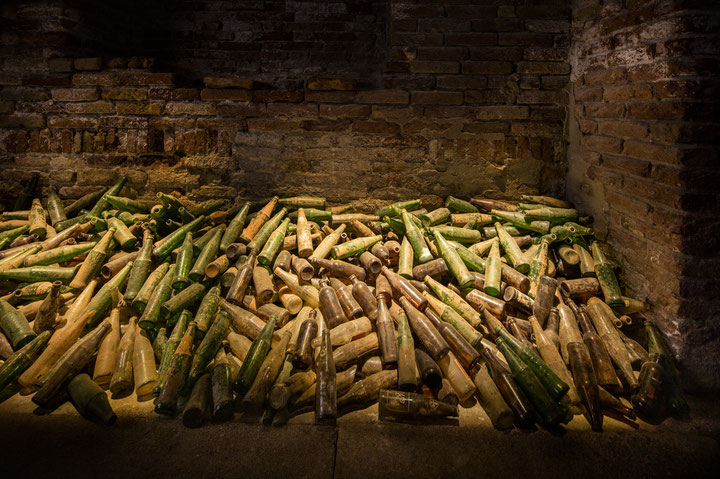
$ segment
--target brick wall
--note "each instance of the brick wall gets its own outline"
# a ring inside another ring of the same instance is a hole
[[[79,2],[15,2],[2,10],[8,33],[3,64],[0,123],[0,156],[3,168],[2,194],[13,195],[34,170],[42,172],[43,183],[59,186],[62,194],[75,196],[126,173],[135,189],[143,193],[177,190],[192,197],[316,193],[333,199],[398,198],[421,193],[438,196],[484,194],[514,196],[523,192],[563,193],[565,162],[564,128],[567,105],[569,27],[570,11],[562,1],[443,2],[419,1],[347,2],[242,2],[249,10],[231,10],[235,2],[172,2],[177,10],[164,16],[156,12],[168,2],[147,2],[143,8],[126,8],[117,28],[151,18],[165,29],[138,28],[137,36],[106,29],[109,37],[93,42],[74,34],[83,24],[57,25],[49,18],[54,10],[80,12]],[[32,67],[17,62],[23,35],[16,30],[30,14],[38,31],[58,27],[65,41],[51,41],[42,58],[30,60]],[[104,45],[119,34],[115,48],[126,49],[133,58],[111,56]],[[323,29],[343,35],[318,35],[306,41],[309,31]],[[163,58],[154,63],[145,55],[160,52]],[[251,42],[259,56],[241,49]],[[131,36],[141,47],[122,42]],[[234,72],[231,81],[216,78]],[[77,59],[77,53],[96,57]],[[252,32],[252,42],[241,41]],[[91,9],[84,18],[99,14]]]
[[[718,162],[717,108],[720,16],[717,3],[694,1],[649,1],[590,0],[577,2],[573,14],[572,83],[573,114],[570,120],[568,196],[582,208],[595,216],[597,227],[606,233],[623,265],[624,280],[643,298],[655,305],[651,314],[671,337],[686,367],[686,378],[696,389],[720,388],[720,286],[717,272],[720,265],[720,223],[717,216],[720,173]]]

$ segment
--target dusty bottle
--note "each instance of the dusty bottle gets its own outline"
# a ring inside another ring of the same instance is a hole
[[[45,212],[39,199],[35,198],[32,202],[28,217],[29,233],[36,235],[41,239],[45,239],[47,232],[46,225],[47,227]]]
[[[298,256],[305,258],[309,257],[312,254],[313,250],[310,228],[303,208],[298,208],[297,225],[297,244]]]
[[[131,317],[118,346],[118,350],[114,369],[109,388],[113,398],[122,398],[131,394],[133,390],[134,380],[134,375],[133,375],[135,338],[137,333],[136,328],[136,317]]]
[[[417,368],[423,384],[431,389],[436,389],[440,387],[442,382],[442,373],[440,368],[434,360],[424,351],[420,349],[415,349],[415,357]]]
[[[456,249],[448,243],[441,233],[434,231],[435,240],[440,254],[444,260],[450,272],[455,278],[461,290],[467,288],[474,282],[474,279],[459,255]]]
[[[398,375],[398,386],[401,391],[413,391],[417,389],[420,384],[420,377],[416,362],[414,343],[412,334],[405,311],[400,310],[397,316],[398,329],[397,333],[398,353],[398,361],[397,365]]]
[[[270,218],[270,216],[278,202],[278,197],[275,196],[266,204],[248,224],[238,238],[240,242],[248,243],[252,240],[262,227]]]
[[[242,306],[244,297],[248,286],[252,278],[256,259],[258,254],[257,250],[253,249],[250,252],[245,263],[239,270],[232,282],[225,297],[227,301],[235,305]]]
[[[310,387],[316,381],[316,373],[312,370],[295,373],[293,374],[280,384],[276,383],[271,389],[268,396],[268,402],[273,409],[281,409],[287,406],[292,399]]]
[[[44,331],[30,342],[14,353],[12,353],[0,367],[0,392],[4,389],[22,374],[35,360],[39,354],[47,346],[51,333],[48,331]]]
[[[209,329],[196,349],[188,375],[185,387],[186,391],[193,387],[194,383],[201,375],[205,373],[206,369],[217,353],[221,346],[222,340],[226,337],[231,321],[231,315],[225,311],[221,310],[217,313]]]
[[[36,334],[31,328],[26,318],[18,309],[11,305],[6,301],[0,299],[0,328],[7,337],[15,350],[23,347],[35,338]]]
[[[482,354],[485,361],[485,366],[480,367],[486,367],[491,377],[505,401],[512,411],[515,416],[517,425],[521,428],[530,428],[535,422],[535,415],[532,406],[524,392],[515,381],[510,374],[489,349],[483,347]]]
[[[464,402],[470,398],[476,391],[476,386],[461,365],[453,353],[449,352],[448,354],[438,360],[437,363],[443,372],[444,377],[449,381],[458,396],[460,402]]]
[[[182,420],[184,426],[190,428],[197,428],[202,426],[210,415],[210,410],[212,403],[212,387],[210,374],[205,373],[194,384],[183,413]]]
[[[215,230],[210,240],[207,242],[198,255],[189,273],[189,279],[194,282],[201,281],[205,275],[205,271],[208,264],[216,258],[220,246],[221,236],[223,232],[222,228]]]
[[[276,321],[276,317],[271,317],[267,322],[259,334],[255,339],[251,347],[233,384],[233,389],[240,395],[244,395],[249,389],[270,349],[272,335],[275,328]]]
[[[555,294],[558,283],[556,279],[543,275],[539,279],[535,293],[532,314],[540,323],[544,325],[550,312],[550,309],[554,306]]]
[[[407,279],[412,278],[412,274],[414,259],[414,251],[407,237],[403,237],[398,256],[397,269],[397,274]]]
[[[95,421],[108,426],[113,425],[117,418],[109,403],[106,392],[86,374],[79,374],[69,381],[67,389],[71,402],[80,415],[87,419]]]
[[[458,417],[458,410],[457,406],[452,405],[411,392],[394,391],[385,389],[380,391],[379,398],[379,415],[380,419],[398,419],[418,417]]]
[[[425,312],[426,316],[432,320],[438,330],[445,328],[438,326],[438,321],[433,320],[434,316],[442,319],[442,322],[447,324],[459,332],[462,336],[473,348],[477,348],[483,336],[475,329],[461,316],[457,312],[428,293],[424,292],[425,297],[428,299],[430,306]]]
[[[172,332],[167,342],[162,358],[159,363],[158,372],[158,378],[153,389],[153,395],[158,396],[164,383],[170,363],[192,318],[192,315],[189,311],[185,310],[180,315],[177,322],[173,328]]]
[[[351,276],[355,276],[361,280],[364,280],[366,276],[366,272],[363,268],[341,260],[330,260],[322,258],[311,258],[310,261],[317,269],[324,268],[330,275],[343,278],[350,278]]]
[[[185,236],[181,249],[177,257],[172,283],[172,288],[176,291],[180,291],[190,284],[189,274],[193,261],[193,236],[192,232],[188,232]]]
[[[383,266],[382,273],[394,290],[398,290],[402,296],[404,296],[417,310],[424,311],[428,304],[427,299],[413,286],[404,278],[393,272],[385,266]]]
[[[72,289],[81,289],[85,287],[91,279],[95,277],[99,272],[104,262],[108,252],[111,241],[115,232],[115,228],[110,227],[100,241],[90,251],[69,285]]]
[[[540,326],[538,322],[534,317],[530,317],[529,320],[533,329],[537,350],[543,360],[553,371],[559,378],[569,386],[567,397],[571,404],[577,404],[580,399],[575,389],[569,372],[558,350],[547,336]]]
[[[218,422],[227,421],[232,418],[234,406],[233,405],[232,378],[231,368],[226,354],[223,348],[220,348],[215,358],[211,373],[212,407],[212,420]]]
[[[151,273],[150,273],[135,297],[131,304],[132,309],[140,313],[144,312],[150,298],[155,289],[162,280],[168,276],[173,276],[168,273],[171,266],[167,263],[162,263]]]
[[[388,309],[388,305],[391,300],[390,286],[384,276],[378,276],[376,283],[376,289],[378,310],[376,322],[376,328],[380,346],[380,356],[384,367],[390,367],[397,364],[398,356],[396,337],[392,319]]]
[[[59,280],[52,283],[52,288],[41,304],[35,316],[35,319],[33,325],[33,331],[38,334],[44,331],[53,329],[56,324],[57,312],[60,305],[60,300],[59,295],[62,284]]]
[[[333,347],[343,345],[368,334],[372,331],[372,325],[369,319],[365,317],[362,317],[357,319],[343,323],[330,330],[331,343]]]
[[[82,370],[96,351],[104,336],[109,332],[110,326],[109,322],[105,321],[89,333],[62,361],[54,371],[51,377],[46,378],[44,383],[37,393],[33,396],[32,401],[42,408],[49,408],[62,389],[72,377]]]
[[[657,353],[651,354],[651,360],[643,365],[640,372],[639,381],[640,386],[636,392],[631,398],[634,409],[640,417],[652,423],[657,423],[663,420],[667,413],[665,406],[666,383],[667,384],[665,371],[663,367],[660,363],[661,359],[661,355]]]
[[[590,355],[585,344],[578,342],[572,342],[567,345],[567,349],[569,357],[575,385],[580,398],[587,412],[587,418],[593,430],[598,431],[602,430],[603,417],[600,406],[599,393],[598,386]]]
[[[350,278],[353,284],[352,287],[352,295],[361,307],[365,315],[372,321],[376,321],[378,314],[378,303],[367,284],[355,276],[351,276]]]
[[[119,343],[121,339],[120,320],[120,309],[116,307],[111,310],[110,317],[111,330],[103,340],[99,348],[93,371],[93,379],[102,389],[108,389],[116,363]]]
[[[339,260],[342,259],[360,254],[382,239],[381,234],[369,237],[360,237],[334,246],[330,249],[330,253],[333,259]]]
[[[290,273],[279,268],[276,268],[273,273],[280,278],[295,294],[302,298],[306,305],[314,308],[319,306],[319,293],[317,289],[310,285],[301,285],[298,280],[298,277]]]
[[[156,330],[159,326],[162,311],[162,307],[172,294],[172,284],[175,277],[174,273],[178,265],[172,265],[167,271],[167,273],[159,282],[150,295],[139,321],[139,326],[146,330]],[[136,296],[136,301],[139,299]]]
[[[403,210],[401,214],[405,230],[405,234],[414,252],[415,259],[420,263],[424,263],[433,259],[432,253],[430,251],[423,235],[417,224],[412,219],[410,214]]]
[[[431,278],[426,277],[424,281],[425,283],[437,298],[445,304],[449,306],[455,311],[473,327],[477,329],[481,327],[482,321],[482,317],[480,313],[471,306],[458,294],[449,288],[444,286],[439,282]]]
[[[220,250],[224,252],[226,251],[229,245],[235,242],[245,223],[250,206],[250,202],[245,202],[233,219],[229,222],[227,227],[223,233],[220,244]]]
[[[612,307],[622,307],[624,304],[620,288],[612,266],[607,260],[606,256],[602,251],[598,242],[594,242],[591,247],[594,262],[594,266],[597,279],[600,284],[606,303]]]
[[[152,234],[148,228],[144,232],[143,244],[138,255],[133,263],[133,265],[124,294],[125,301],[129,304],[135,299],[149,275],[152,267],[152,261],[151,256],[153,244],[153,239]]]
[[[544,427],[553,428],[566,418],[566,414],[554,401],[540,382],[527,365],[515,354],[502,337],[498,337],[495,342],[506,358],[511,369],[514,378],[525,393],[532,404],[537,415],[539,421]]]
[[[327,324],[330,329],[334,328],[339,325],[347,321],[345,314],[335,291],[330,285],[326,282],[322,288],[320,289],[319,296],[320,309]]]
[[[610,356],[618,367],[631,390],[636,390],[639,386],[638,381],[635,377],[632,366],[632,362],[618,330],[613,325],[614,314],[608,305],[598,298],[590,298],[585,309],[589,315],[603,342]]]
[[[315,412],[315,423],[329,423],[334,424],[339,406],[338,402],[337,389],[336,366],[331,344],[329,331],[327,325],[321,324],[320,330],[319,343],[315,359],[316,369]]]
[[[292,270],[294,270],[299,278],[303,281],[308,282],[312,279],[315,274],[315,269],[311,263],[307,260],[303,258],[296,256],[291,256],[291,264]],[[309,258],[309,260],[314,262],[316,258]]]
[[[146,401],[153,398],[152,392],[157,381],[157,375],[154,350],[145,330],[137,329],[135,336],[135,342],[133,350],[133,370],[135,390],[138,402]]]
[[[330,277],[329,281],[336,293],[346,317],[350,320],[356,319],[363,316],[363,309],[355,299],[352,293],[351,287],[345,284],[337,278]]]
[[[160,391],[155,403],[154,411],[159,414],[172,416],[176,414],[178,398],[183,387],[191,364],[192,356],[192,345],[196,330],[196,323],[190,322],[184,334],[169,363],[162,383],[160,387]]]
[[[299,331],[295,351],[292,357],[292,363],[295,368],[302,371],[306,370],[312,365],[313,351],[313,341],[317,336],[318,326],[315,315],[315,310],[310,312],[309,318],[302,322]]]
[[[254,415],[258,415],[266,396],[273,384],[283,364],[287,347],[291,334],[288,330],[281,335],[280,340],[270,351],[264,360],[256,375],[250,388],[242,399],[241,406],[246,414]]]
[[[346,224],[341,224],[333,231],[325,237],[315,249],[309,258],[317,257],[320,258],[326,258],[330,254],[330,250],[337,244],[342,234],[346,228]]]
[[[341,408],[355,404],[365,404],[377,400],[381,390],[394,387],[397,383],[397,370],[383,370],[354,383],[348,392],[339,398],[337,402],[338,408]]]
[[[377,352],[379,346],[377,333],[371,333],[335,349],[333,353],[334,362],[337,369],[344,369],[348,366],[373,353]]]
[[[209,328],[211,323],[215,317],[217,312],[220,298],[220,290],[219,286],[212,286],[204,296],[195,316],[195,320],[197,327],[199,337],[203,338]]]

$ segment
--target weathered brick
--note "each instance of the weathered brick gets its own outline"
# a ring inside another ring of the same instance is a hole
[[[622,118],[625,113],[625,105],[621,103],[586,103],[584,107],[586,117],[593,118]]]
[[[318,114],[318,105],[314,104],[301,104],[279,103],[272,103],[267,105],[267,114],[271,117],[291,117],[312,118],[316,118]]]
[[[93,114],[106,114],[115,112],[112,102],[100,100],[101,101],[88,102],[70,103],[65,106],[66,113]]]
[[[602,153],[606,153],[617,154],[621,152],[623,147],[623,143],[622,140],[616,138],[597,135],[588,135],[583,138],[584,145],[589,149],[598,151]]]
[[[550,62],[540,61],[532,62],[528,61],[518,62],[517,68],[519,73],[525,73],[545,75],[564,75],[570,73],[570,65],[565,62]]]
[[[501,120],[524,119],[529,118],[529,109],[527,106],[513,105],[502,105],[498,106],[478,107],[475,111],[477,119],[484,120]]]
[[[627,85],[623,85],[605,86],[603,95],[605,100],[611,101],[636,100],[649,99],[653,97],[652,88],[652,84],[629,84]]]
[[[512,73],[513,69],[513,65],[511,62],[493,61],[467,61],[462,63],[462,73],[467,74],[503,75]]]
[[[462,19],[452,18],[436,18],[418,19],[418,32],[437,32],[447,34],[447,32],[466,32],[470,31],[470,20],[466,17]]]
[[[463,96],[462,92],[436,91],[413,91],[411,99],[412,103],[419,104],[437,104],[458,105],[462,104]]]
[[[652,161],[656,161],[665,163],[676,164],[681,160],[680,152],[676,146],[654,144],[640,141],[629,140],[625,142],[623,153],[627,155]]]
[[[443,35],[439,33],[417,33],[412,32],[408,33],[393,33],[391,36],[391,45],[396,46],[439,46],[443,45]],[[453,43],[447,43],[449,45],[454,45]],[[454,34],[458,36],[462,34]]]
[[[409,104],[409,93],[402,90],[372,90],[370,91],[362,91],[358,92],[355,100],[357,103],[378,104]]]
[[[442,73],[446,74],[451,73],[458,73],[460,66],[458,62],[442,61],[411,61],[409,67],[411,72],[418,73]]]
[[[513,103],[515,96],[512,92],[506,90],[496,89],[490,89],[486,90],[469,90],[464,93],[464,102],[469,104],[478,103]]]
[[[523,57],[523,49],[519,47],[502,47],[486,46],[484,47],[470,48],[470,60],[479,61],[490,61],[494,60],[501,61],[520,61]]]
[[[586,84],[591,85],[601,85],[617,83],[621,83],[627,79],[627,72],[625,68],[612,68],[608,69],[596,70],[585,73],[583,77]]]
[[[54,73],[63,73],[72,72],[74,63],[73,59],[69,58],[54,58],[48,60],[48,68],[49,72]]]
[[[517,101],[518,104],[565,104],[567,101],[567,96],[564,92],[535,90],[522,91],[518,96]]]
[[[369,121],[359,120],[353,122],[352,129],[354,132],[371,134],[398,134],[400,131],[400,127],[398,124],[381,121]]]
[[[497,35],[494,33],[451,33],[445,35],[445,44],[449,46],[489,46],[498,44]]]
[[[509,32],[505,33],[500,33],[498,37],[498,45],[521,46],[546,46],[548,47],[553,46],[553,35],[546,33],[520,32]]]
[[[467,55],[467,49],[464,47],[454,47],[447,46],[443,47],[421,47],[417,49],[417,59],[421,61],[462,61]]]
[[[669,102],[631,103],[626,116],[631,119],[642,120],[676,120],[683,119],[685,115],[685,111],[680,103],[667,101]]]
[[[328,103],[348,103],[354,101],[355,97],[355,91],[307,91],[305,94],[305,100],[309,102]]]
[[[117,88],[107,88],[102,90],[102,98],[109,100],[134,101],[139,101],[148,99],[148,93],[147,89],[139,88],[126,88],[121,87]]]
[[[367,105],[347,105],[325,104],[321,104],[319,107],[319,113],[320,117],[333,118],[365,118],[370,116],[371,112],[371,107]]]
[[[164,113],[164,104],[155,102],[153,103],[148,103],[120,102],[116,104],[117,113],[122,114],[149,115],[159,115]]]
[[[641,139],[647,136],[648,128],[646,124],[629,121],[604,121],[599,123],[599,131],[602,135],[632,138],[639,138]]]
[[[303,91],[272,90],[259,90],[254,92],[253,101],[258,102],[292,102],[294,103],[303,101],[304,95]]]
[[[357,86],[355,81],[353,80],[338,78],[317,78],[308,80],[307,85],[307,90],[336,91],[347,91],[356,90]]]
[[[462,132],[475,133],[504,133],[506,134],[510,132],[510,122],[494,121],[477,121],[463,125]]]
[[[229,88],[248,89],[252,89],[254,85],[254,81],[251,79],[236,77],[218,77],[208,76],[203,78],[203,82],[207,88],[211,88],[224,89]]]
[[[350,120],[344,119],[330,120],[332,119],[322,119],[318,120],[306,120],[301,122],[300,127],[301,129],[309,131],[325,131],[330,132],[347,131],[351,126]]]
[[[192,101],[200,99],[200,90],[193,88],[179,88],[157,87],[152,87],[148,89],[148,98],[151,100],[178,101]]]
[[[74,60],[74,68],[77,70],[82,70],[97,71],[102,69],[103,65],[102,58],[98,57],[91,57],[89,58],[78,58]]]
[[[252,98],[252,92],[248,90],[238,89],[212,89],[206,88],[201,90],[200,95],[202,100],[209,101],[250,101]]]
[[[57,101],[70,102],[93,101],[98,99],[98,92],[96,88],[70,88],[66,89],[53,89],[51,92],[53,100]]]
[[[217,114],[221,117],[231,118],[244,117],[255,117],[264,116],[266,111],[266,107],[264,104],[252,103],[221,103],[216,106]]]
[[[405,106],[394,106],[372,105],[372,118],[381,119],[394,119],[409,118],[415,114],[414,108]]]
[[[216,114],[215,105],[211,104],[201,103],[170,102],[169,102],[166,105],[166,113],[170,115],[182,115],[201,116],[214,115]]]

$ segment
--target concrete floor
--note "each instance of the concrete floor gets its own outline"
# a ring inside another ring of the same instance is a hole
[[[185,429],[179,420],[160,417],[152,413],[152,402],[137,403],[133,397],[111,402],[119,418],[113,427],[105,427],[83,420],[68,403],[46,417],[35,417],[30,399],[16,396],[0,406],[0,460],[2,477],[120,477],[218,477],[222,476],[316,478],[456,477],[470,475],[484,477],[558,477],[565,475],[592,477],[717,477],[720,466],[720,402],[715,398],[691,398],[692,416],[688,421],[667,420],[660,426],[643,424],[638,431],[606,417],[604,433],[591,433],[582,417],[575,417],[562,436],[545,432],[495,431],[479,405],[462,410],[459,420],[437,425],[415,425],[377,422],[377,405],[341,416],[336,427],[312,425],[312,413],[294,417],[287,426],[280,428],[240,423],[209,424],[199,429]]]

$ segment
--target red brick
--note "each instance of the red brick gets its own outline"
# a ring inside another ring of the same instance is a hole
[[[325,131],[329,132],[346,131],[350,128],[350,121],[346,119],[333,120],[327,119],[322,119],[320,120],[308,120],[302,121],[300,128],[309,131]]]
[[[564,92],[533,90],[521,92],[518,96],[517,101],[518,104],[567,104],[567,96]]]
[[[603,85],[607,84],[620,83],[626,80],[627,76],[627,71],[623,68],[612,68],[610,69],[597,70],[585,73],[584,78],[585,84],[592,85]]]
[[[247,103],[222,103],[217,105],[217,112],[220,117],[234,118],[243,117],[252,117],[265,116],[266,108],[265,104]]]
[[[477,122],[468,123],[463,126],[463,132],[474,133],[504,133],[506,134],[510,132],[510,122],[494,121],[475,121]]]
[[[273,117],[294,117],[313,118],[317,117],[318,109],[318,105],[314,104],[275,103],[271,103],[267,105],[267,115]]]
[[[148,99],[148,90],[141,88],[109,88],[103,90],[102,95],[103,99],[113,100],[136,101],[144,100]]]
[[[462,70],[464,74],[474,74],[497,75],[503,75],[512,73],[513,69],[513,65],[511,62],[491,61],[467,61],[462,63]]]
[[[98,92],[96,88],[70,88],[66,89],[53,89],[51,92],[53,100],[57,101],[70,102],[93,101],[98,99]]]
[[[65,128],[74,129],[90,129],[97,128],[98,124],[98,118],[78,117],[49,117],[47,121],[48,127],[61,129]]]
[[[121,114],[152,115],[161,115],[164,111],[164,107],[163,103],[140,103],[120,102],[116,104],[117,113]]]
[[[418,73],[458,73],[460,67],[458,62],[438,61],[411,61],[409,67],[411,72]]]
[[[625,111],[625,105],[621,103],[586,103],[584,107],[586,117],[591,118],[623,118]]]
[[[390,106],[372,105],[372,118],[379,119],[391,119],[408,118],[414,115],[414,110],[412,107],[402,106]]]
[[[252,98],[252,92],[248,90],[238,89],[212,89],[206,88],[200,91],[201,99],[207,101],[250,101]]]
[[[648,177],[650,174],[652,166],[649,161],[643,160],[622,155],[602,155],[602,167],[618,171],[627,174],[635,175],[641,177]]]
[[[259,90],[254,92],[253,101],[260,102],[302,102],[305,94],[301,91],[271,90]]]
[[[349,91],[357,89],[356,81],[352,80],[337,78],[317,78],[308,80],[307,85],[307,90],[338,91]]]
[[[587,102],[598,101],[602,100],[602,94],[603,92],[602,87],[574,87],[575,102]]]
[[[446,46],[444,47],[421,47],[417,49],[417,59],[421,61],[460,61],[466,58],[467,54],[467,49],[464,47],[454,47]]]
[[[469,104],[478,103],[513,103],[515,96],[512,92],[506,90],[494,89],[489,89],[487,90],[470,90],[465,92],[464,102]]]
[[[254,119],[252,118],[247,120],[247,127],[249,131],[289,131],[296,130],[306,123],[295,120],[286,120],[264,119]]]
[[[412,103],[419,104],[439,104],[458,105],[462,103],[463,99],[463,94],[460,92],[432,91],[414,91],[412,94]]]
[[[113,113],[114,109],[112,103],[107,101],[96,101],[92,102],[69,103],[65,107],[66,113],[93,114],[104,114]]]
[[[529,137],[558,137],[562,136],[563,130],[563,124],[554,124],[546,122],[533,122],[515,121],[511,123],[511,135],[517,135]]]
[[[378,134],[397,134],[401,131],[399,125],[382,121],[355,121],[352,125],[352,130],[359,133]]]
[[[630,84],[626,85],[605,86],[603,95],[605,99],[609,101],[630,100],[636,100],[649,99],[653,97],[651,84]]]
[[[646,124],[629,121],[605,121],[600,123],[599,128],[599,132],[604,135],[611,136],[615,136],[629,138],[643,138],[647,136],[648,128]]]
[[[467,17],[462,19],[450,18],[434,18],[420,19],[418,22],[418,32],[433,32],[446,34],[449,32],[469,32],[471,24],[469,19]]]
[[[519,47],[501,47],[485,46],[487,47],[470,48],[470,60],[479,61],[499,60],[504,61],[520,61],[523,57],[523,49]]]
[[[588,135],[583,138],[584,145],[589,149],[598,151],[604,153],[612,153],[617,154],[622,151],[622,140],[616,138],[594,135]]]
[[[391,36],[391,46],[439,46],[443,45],[443,35],[438,33],[393,33]],[[448,45],[452,45],[449,42]]]
[[[437,76],[437,88],[442,89],[462,90],[471,89],[482,89],[487,88],[488,82],[487,78],[484,76],[456,75],[451,75],[447,76]]]
[[[607,190],[605,197],[609,206],[614,209],[623,213],[636,217],[642,218],[647,216],[651,211],[650,206],[645,202],[639,199],[629,197],[628,195],[612,190]]]
[[[553,46],[553,35],[545,33],[519,32],[511,32],[507,33],[499,33],[498,45],[523,46],[528,46],[539,47],[545,46],[549,47]]]
[[[565,75],[570,73],[570,65],[565,62],[550,62],[538,61],[536,62],[519,62],[517,67],[519,73],[539,74],[544,75]]]
[[[381,104],[408,104],[409,100],[409,93],[402,90],[374,90],[370,91],[362,91],[357,93],[356,100],[357,103]]]
[[[202,79],[207,88],[215,88],[222,89],[229,88],[252,89],[254,85],[254,81],[250,79],[235,77],[213,77],[209,76]]]
[[[445,44],[449,46],[486,46],[497,45],[497,35],[493,33],[450,33],[445,35]]]
[[[94,71],[101,70],[103,65],[102,58],[98,57],[93,57],[91,58],[78,58],[74,60],[74,68],[77,70],[92,70]]]
[[[305,99],[307,102],[330,103],[348,103],[354,101],[355,95],[355,91],[307,91],[305,94]]]
[[[199,116],[216,115],[215,104],[197,103],[173,102],[168,102],[166,105],[166,112],[170,115],[184,115]]]
[[[676,146],[653,144],[639,141],[629,140],[625,142],[623,153],[627,155],[648,160],[653,162],[657,161],[663,163],[678,164],[681,158],[680,151]]]
[[[598,132],[598,126],[596,121],[579,118],[578,120],[578,124],[580,131],[584,134],[593,134]]]
[[[178,88],[156,87],[151,87],[148,91],[148,95],[149,99],[153,100],[176,101],[191,101],[200,100],[199,89],[191,88]]]
[[[513,105],[505,105],[503,106],[495,106],[479,107],[475,109],[476,113],[476,118],[480,120],[501,120],[524,119],[529,118],[529,109],[527,106]]]
[[[630,103],[627,117],[631,119],[646,120],[677,120],[685,118],[685,112],[680,102],[652,102],[650,103]]]

